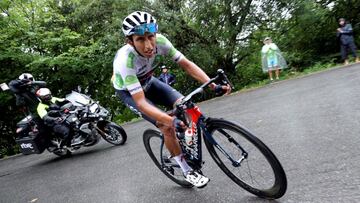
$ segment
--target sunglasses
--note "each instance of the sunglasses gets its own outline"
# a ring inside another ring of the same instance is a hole
[[[143,35],[147,32],[152,33],[156,33],[158,30],[158,25],[155,23],[151,23],[149,24],[143,24],[139,25],[134,28],[134,34],[139,35]]]

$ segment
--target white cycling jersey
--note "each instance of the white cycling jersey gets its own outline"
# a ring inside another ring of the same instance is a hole
[[[134,47],[128,44],[124,46],[118,50],[113,63],[113,85],[115,89],[120,90],[128,90],[130,94],[134,94],[142,90],[142,87],[139,80],[143,81],[152,76],[155,68],[159,65],[156,59],[160,56],[167,56],[171,58],[174,62],[178,62],[184,57],[182,53],[175,49],[169,40],[164,36],[160,34],[156,34],[156,42],[155,53],[153,57],[149,58],[144,57],[139,54],[134,48]]]

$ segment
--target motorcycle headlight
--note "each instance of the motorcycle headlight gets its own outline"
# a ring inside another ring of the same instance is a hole
[[[91,113],[95,113],[99,106],[97,103],[95,103],[90,106],[90,111]]]

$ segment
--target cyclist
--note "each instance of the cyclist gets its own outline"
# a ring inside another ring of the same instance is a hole
[[[117,95],[130,109],[158,127],[164,136],[165,145],[184,173],[185,180],[197,187],[205,187],[209,180],[206,176],[202,175],[191,169],[184,159],[178,142],[175,133],[175,129],[182,130],[186,127],[183,122],[176,118],[168,115],[153,105],[162,105],[168,108],[172,108],[175,103],[184,96],[168,85],[158,80],[153,74],[155,67],[155,58],[160,55],[169,57],[175,62],[191,76],[203,84],[210,79],[205,72],[194,63],[186,58],[182,53],[175,49],[169,40],[164,36],[158,33],[158,25],[154,17],[150,14],[146,12],[136,11],[127,16],[123,21],[122,30],[126,38],[127,44],[118,50],[113,62],[113,73],[112,82]],[[211,84],[211,88],[217,91],[229,93],[231,87]]]

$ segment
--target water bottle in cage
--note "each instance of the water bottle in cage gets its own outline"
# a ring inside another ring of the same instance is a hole
[[[190,146],[194,144],[193,139],[193,138],[195,134],[195,129],[194,131],[193,127],[186,129],[185,132],[185,141],[186,145]]]
[[[198,107],[197,106],[193,106],[195,107],[186,110],[186,112],[188,115],[190,119],[190,123],[189,128],[186,129],[184,133],[185,144],[188,146],[190,146],[194,145],[194,141],[195,137],[197,134],[197,122],[201,113]]]

